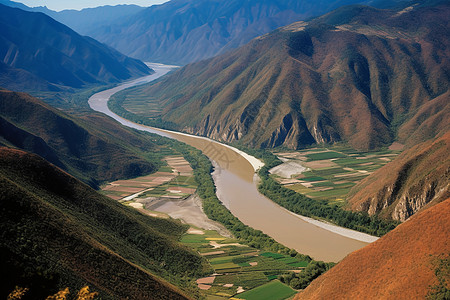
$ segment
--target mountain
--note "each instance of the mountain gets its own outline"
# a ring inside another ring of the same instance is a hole
[[[429,299],[448,299],[449,287],[449,261],[450,245],[448,237],[450,236],[450,199],[449,199],[414,216],[375,242],[350,254],[333,268],[315,280],[303,291],[298,294],[295,299],[419,299],[425,299],[427,295],[433,296]]]
[[[70,116],[26,94],[0,90],[0,144],[18,148],[38,154],[52,163],[95,187],[101,182],[133,177],[154,172],[159,164],[159,157],[155,156],[160,147],[150,140],[148,135],[123,127],[113,120],[100,114],[79,112],[77,117]]]
[[[87,8],[80,10],[65,10],[57,12],[49,10],[45,11],[45,9],[42,11],[59,22],[69,27],[81,35],[88,35],[95,28],[102,26],[107,26],[115,23],[122,19],[132,16],[145,9],[146,8],[135,5],[120,5],[112,6],[109,5],[92,8]],[[38,9],[34,8],[33,11],[41,11]]]
[[[152,6],[128,18],[118,21],[113,24],[91,29],[87,34],[92,37],[111,46],[127,55],[147,61],[185,65],[184,64],[214,56],[245,44],[253,38],[266,33],[279,27],[297,21],[320,15],[340,6],[364,2],[360,0],[341,0],[337,1],[319,0],[314,2],[290,0],[230,0],[226,1],[214,0],[173,0],[163,4]]]
[[[188,276],[197,276],[203,274],[204,260],[197,254],[176,242],[186,230],[187,226],[171,220],[148,217],[99,194],[90,188],[36,155],[17,150],[0,147],[0,232],[1,273],[2,281],[0,292],[3,299],[17,286],[29,288],[28,292],[22,299],[43,299],[67,287],[72,294],[87,284],[93,291],[99,292],[101,299],[188,299],[185,293],[161,277],[172,279]]]
[[[374,214],[397,220],[404,221],[415,213],[438,203],[450,197],[450,131],[443,136],[433,141],[427,141],[406,150],[397,158],[375,172],[353,187],[348,196],[348,207],[353,210],[369,212],[370,216]],[[448,116],[446,120],[450,120]]]
[[[135,5],[121,5],[111,6],[109,5],[92,8],[87,8],[80,10],[71,10],[71,9],[59,11],[55,11],[51,10],[46,7],[29,7],[21,3],[7,0],[0,0],[0,4],[12,7],[20,8],[20,9],[32,12],[42,12],[59,22],[69,27],[81,35],[86,35],[94,28],[113,24],[119,20],[134,15],[146,8]]]
[[[81,36],[72,30],[42,13],[29,12],[16,8],[0,5],[0,86],[21,91],[50,90],[61,90],[67,87],[80,88],[92,85],[115,83],[134,77],[149,74],[153,71],[142,62],[125,56],[113,49],[90,38]]]
[[[417,5],[400,11],[378,9],[365,6],[343,7],[309,22],[297,22],[255,39],[237,50],[206,60],[188,65],[152,85],[139,87],[120,94],[122,107],[133,107],[138,100],[140,109],[146,101],[150,109],[141,112],[133,111],[141,120],[148,116],[173,123],[175,128],[227,142],[237,142],[253,147],[275,147],[300,148],[315,144],[329,144],[344,142],[357,149],[368,150],[390,145],[395,140],[410,145],[435,136],[438,132],[448,130],[446,113],[433,114],[444,108],[448,113],[450,72],[450,47],[448,38],[450,5],[445,2],[436,6]],[[152,114],[153,107],[159,107],[162,111]]]

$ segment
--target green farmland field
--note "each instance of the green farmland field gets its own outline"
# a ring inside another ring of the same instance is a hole
[[[351,188],[363,179],[393,159],[400,152],[396,151],[386,150],[375,152],[359,152],[349,148],[336,146],[328,148],[317,148],[287,152],[274,153],[291,161],[296,161],[308,169],[300,174],[291,177],[298,180],[297,182],[288,182],[286,187],[314,199],[328,201],[332,205],[343,205],[346,197]],[[281,178],[274,175],[275,180],[281,180]]]
[[[285,299],[295,294],[296,291],[277,280],[273,280],[273,281],[238,295],[234,297],[234,299],[257,300],[280,300]]]

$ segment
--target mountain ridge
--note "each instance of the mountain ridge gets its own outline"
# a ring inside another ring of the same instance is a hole
[[[444,107],[448,92],[450,47],[445,33],[450,29],[442,21],[447,18],[450,7],[446,4],[438,7],[421,7],[403,12],[357,6],[341,8],[323,17],[307,22],[297,22],[255,39],[243,47],[220,56],[188,65],[155,83],[120,93],[112,99],[142,120],[157,119],[174,124],[176,129],[227,142],[236,142],[252,147],[285,147],[293,149],[319,144],[347,143],[356,149],[367,150],[388,146],[396,140],[409,145],[422,141],[448,129],[444,117],[435,119],[430,112],[435,110],[431,102]],[[162,107],[157,113],[132,110],[134,103],[131,97],[136,97],[152,106]],[[343,14],[348,16],[348,23],[335,26],[330,24],[333,16],[341,18]],[[427,118],[434,118],[427,126],[411,121],[420,117],[415,113]],[[368,31],[368,24],[373,21],[373,27]],[[422,20],[418,23],[403,20]]]
[[[356,0],[330,1],[321,0],[312,4],[289,0],[239,1],[228,1],[204,0],[199,1],[183,0],[177,0],[147,8],[128,19],[109,26],[105,26],[91,31],[89,35],[109,45],[130,56],[145,60],[173,64],[184,64],[214,56],[243,45],[255,37],[268,32],[276,28],[298,20],[316,16],[342,5],[363,2]]]

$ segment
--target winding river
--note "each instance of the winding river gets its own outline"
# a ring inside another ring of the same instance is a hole
[[[108,109],[107,102],[112,95],[124,89],[152,81],[166,74],[176,67],[159,64],[148,64],[156,73],[123,84],[111,89],[100,92],[90,97],[89,104],[92,109],[110,116],[124,125],[136,129],[154,133],[184,142],[199,149],[212,160],[215,167],[213,176],[217,189],[217,195],[224,205],[237,217],[244,223],[269,235],[279,242],[302,253],[307,254],[317,260],[332,261],[337,262],[353,251],[361,248],[376,239],[375,237],[296,215],[279,206],[259,193],[257,189],[258,178],[255,174],[255,170],[263,164],[258,160],[233,148],[205,138],[172,131],[163,130],[134,123],[118,116]]]

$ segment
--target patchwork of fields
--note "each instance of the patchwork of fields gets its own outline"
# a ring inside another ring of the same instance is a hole
[[[239,244],[237,240],[228,239],[221,236],[214,231],[195,230],[187,234],[182,238],[181,242],[197,251],[208,260],[214,269],[215,273],[208,277],[198,279],[197,283],[199,287],[207,297],[207,299],[228,299],[233,296],[236,299],[259,299],[261,300],[284,299],[296,293],[293,289],[275,279],[280,275],[290,272],[299,272],[308,265],[308,262],[300,260],[296,258],[276,253],[267,252],[263,252],[251,247]]]
[[[183,237],[181,242],[205,257],[214,270],[214,274],[204,278],[197,279],[197,285],[207,300],[237,299],[280,300],[290,298],[297,292],[277,279],[281,276],[293,272],[300,273],[309,263],[288,255],[261,251],[224,236],[222,231],[199,229],[199,227],[211,229],[196,222],[199,216],[191,211],[180,210],[181,216],[173,213],[173,209],[186,208],[191,205],[193,195],[197,188],[192,169],[187,161],[179,155],[168,155],[165,159],[167,165],[162,167],[154,174],[129,180],[122,180],[110,183],[103,188],[103,193],[148,215],[167,218],[171,217],[184,219],[188,224],[196,224]],[[318,148],[299,151],[281,152],[274,153],[285,162],[272,172],[274,178],[287,187],[315,199],[342,203],[347,192],[359,181],[394,158],[399,152],[389,150],[369,153],[360,153],[350,149],[335,147],[331,149],[322,149]],[[185,219],[186,215],[192,214],[191,219]]]
[[[327,200],[331,203],[343,204],[346,196],[350,189],[360,181],[381,167],[395,158],[400,151],[388,150],[366,153],[358,152],[350,148],[334,147],[330,149],[322,148],[315,148],[306,150],[274,152],[284,163],[276,169],[271,171],[273,177],[280,183],[286,187],[314,199],[321,200]],[[296,170],[294,163],[298,165]]]

